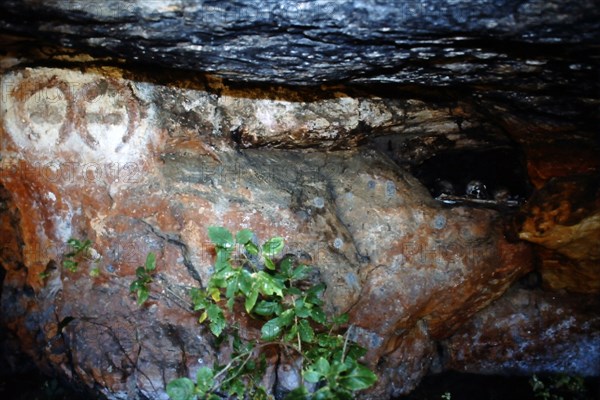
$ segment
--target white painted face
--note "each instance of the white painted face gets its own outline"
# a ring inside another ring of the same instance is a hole
[[[85,91],[80,100],[82,124],[82,135],[88,135],[83,139],[88,141],[90,146],[96,146],[100,143],[104,148],[118,150],[123,143],[127,141],[129,132],[130,123],[136,116],[127,109],[127,99],[117,88],[104,81],[90,83]]]
[[[60,142],[61,136],[61,131],[67,117],[67,100],[65,95],[58,87],[51,87],[49,88],[43,88],[36,92],[30,93],[30,96],[24,101],[23,108],[24,112],[22,117],[28,128],[28,136],[30,140],[37,142],[44,141],[51,145],[56,145]]]
[[[148,130],[148,120],[153,114],[151,107],[146,107],[143,112],[132,88],[123,80],[90,73],[83,73],[71,70],[44,68],[37,68],[9,72],[1,77],[2,96],[0,120],[21,155],[29,160],[40,161],[52,160],[57,163],[81,163],[100,162],[125,164],[140,159],[145,153],[146,144],[155,131]]]

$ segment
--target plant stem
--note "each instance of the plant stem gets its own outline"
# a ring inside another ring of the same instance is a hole
[[[232,363],[238,358],[241,358],[244,354],[246,357],[239,367],[236,373],[217,385],[214,390],[216,391],[219,387],[232,380],[238,377],[241,372],[243,368],[250,359],[255,349],[253,349],[245,353],[241,354],[237,357],[232,360],[225,368],[217,374],[214,378],[215,379],[232,367]]]
[[[246,357],[238,368],[238,372],[230,377],[221,382],[216,384],[210,391],[211,393],[215,393],[218,389],[226,383],[236,378],[241,372],[241,371],[250,359],[252,355],[256,350],[269,346],[274,345],[278,345],[282,347],[289,348],[293,349],[301,355],[299,356],[303,356],[300,350],[286,343],[282,342],[270,342],[266,343],[259,344],[252,349],[246,352],[242,353],[230,360],[230,362],[218,373],[214,377],[215,382],[229,370],[233,368],[234,364],[239,360]]]
[[[295,321],[295,326],[297,331],[296,336],[297,334],[298,349],[298,351],[301,355],[302,353],[302,348],[300,334],[298,326],[298,320],[297,315],[294,317]]]
[[[345,360],[346,353],[348,340],[349,340],[350,333],[353,327],[353,325],[350,325],[347,330],[345,336],[344,344],[343,346],[341,362],[343,363]]]

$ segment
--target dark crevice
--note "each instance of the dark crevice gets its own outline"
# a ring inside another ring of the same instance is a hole
[[[446,204],[487,206],[505,208],[518,207],[525,202],[531,193],[531,188],[523,160],[518,149],[504,146],[479,149],[452,149],[435,154],[416,165],[411,166],[412,172],[430,192],[434,198]]]
[[[189,259],[188,249],[187,245],[180,239],[179,235],[171,235],[161,232],[152,225],[146,221],[140,220],[143,224],[147,226],[153,234],[170,244],[172,244],[180,248],[182,255],[183,259],[183,263],[191,277],[195,280],[202,286],[202,280],[198,272],[191,261]]]
[[[181,351],[181,362],[179,363],[180,367],[177,373],[181,376],[189,376],[188,363],[188,356],[186,350],[185,342],[181,336],[179,332],[177,327],[170,324],[167,324],[162,327],[166,332],[166,336],[173,345]]]

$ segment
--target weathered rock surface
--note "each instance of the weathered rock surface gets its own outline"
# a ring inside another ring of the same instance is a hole
[[[515,288],[481,312],[464,325],[452,336],[443,342],[443,362],[446,367],[457,371],[490,374],[503,374],[509,372],[515,374],[576,374],[582,376],[598,376],[600,372],[600,318],[598,297],[553,293]]]
[[[531,269],[527,245],[505,241],[498,213],[491,210],[441,207],[419,182],[377,150],[360,149],[328,153],[285,150],[243,150],[233,138],[215,133],[208,118],[193,131],[189,121],[202,119],[211,104],[203,99],[213,96],[213,104],[227,104],[222,96],[130,82],[117,77],[116,70],[104,75],[42,68],[17,71],[3,76],[13,84],[2,112],[5,238],[1,262],[6,272],[2,294],[3,324],[18,337],[25,351],[38,363],[101,390],[108,398],[164,397],[164,385],[170,378],[190,374],[203,363],[212,363],[217,351],[208,333],[188,311],[186,289],[207,282],[212,261],[206,230],[210,225],[224,225],[233,230],[250,227],[262,238],[281,234],[288,242],[288,252],[303,252],[319,269],[319,278],[329,286],[324,297],[331,312],[350,311],[358,340],[370,349],[367,361],[377,368],[382,380],[371,396],[382,398],[410,391],[426,373],[437,341],[443,338],[500,295],[520,276]],[[60,267],[69,237],[89,238],[102,256],[99,278],[89,277],[88,264],[73,274]],[[149,307],[138,309],[128,293],[128,285],[148,251],[159,254],[159,277],[154,285]],[[250,125],[261,116],[260,109],[243,120]],[[180,117],[187,100],[191,104],[186,119]]]
[[[600,222],[600,180],[597,174],[591,175],[577,175],[552,179],[532,196],[528,205],[524,211],[523,221],[519,236],[523,239],[543,246],[546,250],[538,253],[541,263],[540,269],[544,283],[555,290],[564,289],[574,292],[587,293],[600,293]]]
[[[262,2],[154,1],[118,2],[8,1],[1,3],[0,201],[1,359],[12,372],[34,363],[45,371],[67,377],[113,399],[165,398],[164,384],[176,376],[192,376],[197,368],[227,354],[189,312],[187,289],[207,282],[213,261],[206,228],[211,225],[254,229],[261,239],[280,234],[287,239],[287,250],[313,262],[328,287],[325,298],[329,312],[350,312],[356,339],[370,350],[365,359],[378,371],[380,382],[365,398],[381,399],[409,392],[429,370],[449,369],[495,373],[553,372],[599,374],[597,293],[600,287],[598,260],[598,174],[600,170],[598,51],[600,10],[595,1],[442,1],[397,2],[353,1]],[[514,219],[505,208],[445,207],[431,198],[428,185],[446,174],[464,192],[464,182],[480,175],[490,189],[504,185],[525,204]],[[149,250],[160,257],[149,306],[138,309],[127,288]],[[89,238],[103,258],[99,264],[88,263],[72,274],[61,267],[68,237]],[[535,267],[546,291],[513,289],[501,297],[516,280]],[[101,269],[98,278],[88,274],[95,265]],[[251,336],[253,327],[240,321]]]
[[[600,32],[600,12],[595,1],[460,1],[438,0],[377,2],[373,1],[307,1],[299,3],[283,0],[260,2],[247,0],[224,4],[207,1],[162,1],[107,2],[53,0],[41,3],[21,0],[3,1],[0,29],[58,40],[63,45],[90,49],[101,54],[177,68],[206,71],[237,80],[304,84],[348,80],[364,82],[397,82],[433,85],[494,83],[516,87],[535,85],[531,77],[541,75],[547,86],[565,83],[572,70],[592,76],[593,61],[584,56],[585,63],[569,64],[573,53],[586,54],[586,44],[595,44]],[[558,65],[546,57],[559,49]],[[561,43],[570,44],[568,49],[561,47]]]

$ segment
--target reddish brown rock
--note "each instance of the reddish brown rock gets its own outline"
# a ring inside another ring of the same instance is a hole
[[[577,175],[571,177],[557,178],[550,181],[531,198],[525,210],[521,230],[519,234],[520,238],[543,246],[545,250],[540,251],[540,268],[544,282],[551,289],[566,289],[573,292],[596,293],[600,291],[600,222],[600,185],[597,175]]]
[[[596,147],[576,143],[544,144],[539,144],[528,146],[526,151],[527,157],[527,164],[528,174],[533,185],[539,189],[552,178],[567,177],[572,175],[591,174],[600,170],[600,161]]]
[[[545,289],[556,291],[567,290],[571,292],[595,294],[600,293],[600,269],[598,260],[574,260],[552,250],[539,249],[535,252],[538,260],[538,267],[542,277],[542,282]]]

